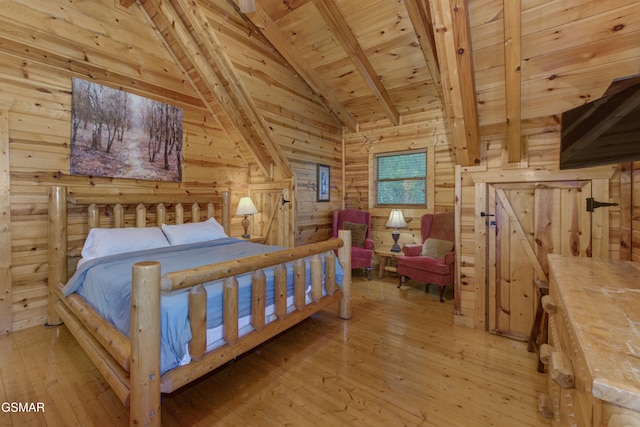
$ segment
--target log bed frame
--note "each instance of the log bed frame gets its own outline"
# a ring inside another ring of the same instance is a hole
[[[48,268],[49,296],[49,325],[66,325],[121,401],[130,411],[130,425],[161,425],[161,393],[169,393],[210,372],[339,300],[339,318],[351,318],[351,236],[349,231],[340,231],[339,238],[270,253],[169,273],[160,278],[160,263],[153,261],[137,263],[132,268],[131,339],[105,320],[76,293],[64,298],[61,291],[70,274],[69,261],[78,258],[78,249],[68,250],[69,234],[68,209],[86,208],[89,228],[101,226],[99,206],[112,206],[112,227],[125,227],[123,204],[136,206],[136,227],[146,227],[147,205],[157,204],[155,212],[158,225],[173,217],[178,224],[183,222],[183,203],[192,203],[192,221],[199,221],[201,205],[188,195],[170,202],[175,208],[174,215],[167,215],[165,205],[154,195],[77,196],[70,194],[65,186],[52,186],[49,197],[49,249]],[[160,375],[160,293],[189,288],[189,317],[193,337],[189,349],[193,361]],[[223,299],[224,345],[206,353],[206,291],[202,284],[213,280],[223,280]],[[251,312],[253,331],[243,336],[238,336],[238,292],[236,275],[253,271]],[[265,324],[265,275],[262,268],[275,267],[275,320]],[[224,192],[216,201],[207,200],[207,218],[213,216],[213,201],[222,205],[222,224],[228,235],[230,228],[229,192]],[[287,314],[287,277],[285,265],[294,262],[294,310]],[[305,261],[308,256],[311,273],[311,303],[305,305]],[[335,251],[345,272],[342,287],[335,285]],[[327,260],[325,296],[322,287],[322,256]]]

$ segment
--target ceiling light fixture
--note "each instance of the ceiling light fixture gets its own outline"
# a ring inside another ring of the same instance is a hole
[[[239,0],[239,4],[240,10],[243,13],[247,13],[254,12],[255,10],[255,5],[254,0]]]

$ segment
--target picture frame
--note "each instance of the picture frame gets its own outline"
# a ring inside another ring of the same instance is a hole
[[[327,165],[317,164],[317,202],[325,202],[330,201],[330,167]]]
[[[72,108],[70,158],[70,175],[132,179],[150,181],[165,181],[182,182],[183,109],[177,106],[165,103],[94,82],[72,77]]]

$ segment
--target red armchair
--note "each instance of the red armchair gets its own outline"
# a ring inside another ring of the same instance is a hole
[[[422,244],[405,244],[402,249],[405,256],[398,256],[397,260],[399,281],[398,288],[403,284],[406,277],[422,283],[426,283],[426,292],[430,284],[437,284],[440,288],[440,302],[444,302],[443,294],[447,285],[454,283],[455,257],[453,246],[455,235],[455,228],[454,213],[448,213],[426,214],[421,217],[421,236]],[[425,249],[430,256],[424,254]],[[425,245],[427,238],[429,242]]]
[[[372,265],[374,242],[370,237],[371,221],[371,215],[369,212],[351,209],[333,211],[332,224],[332,237],[337,237],[339,229],[350,229],[352,233],[352,268],[364,268],[366,272],[368,280],[371,280],[370,272]]]

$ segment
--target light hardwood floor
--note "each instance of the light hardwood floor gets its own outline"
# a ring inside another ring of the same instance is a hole
[[[526,344],[479,331],[453,325],[451,292],[444,304],[438,303],[437,286],[427,295],[423,286],[411,281],[398,291],[395,278],[368,281],[354,273],[353,318],[346,322],[336,316],[337,308],[322,312],[216,372],[164,398],[162,413],[163,426],[308,426],[541,426],[549,424],[537,412],[537,396],[545,390],[546,377],[536,371],[537,355],[527,352]],[[64,326],[50,329],[37,327],[0,337],[0,402],[43,402],[45,411],[36,413],[0,413],[0,426],[123,426],[128,424],[128,414]]]

